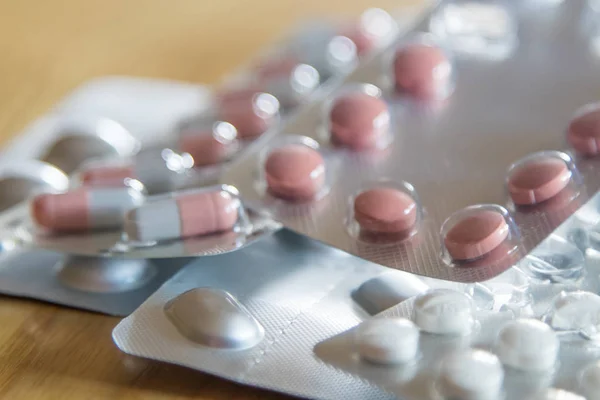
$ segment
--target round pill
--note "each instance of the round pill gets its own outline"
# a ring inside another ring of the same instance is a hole
[[[600,154],[600,107],[590,107],[587,111],[576,117],[570,122],[567,133],[567,140],[572,148],[582,155],[593,156]]]
[[[354,92],[340,96],[333,104],[330,114],[330,132],[332,136],[332,140],[337,143],[355,149],[362,149],[376,147],[378,141],[381,137],[389,132],[390,117],[387,105],[382,99],[362,92]]]
[[[476,349],[452,352],[443,358],[440,364],[439,374],[436,380],[436,390],[446,399],[477,400],[495,400],[501,397],[504,378],[504,371],[501,363],[495,355],[485,351]]]
[[[413,44],[400,49],[396,52],[393,64],[394,81],[396,90],[401,93],[405,93],[420,99],[427,100],[434,100],[442,95],[444,91],[450,86],[451,74],[452,67],[450,62],[443,51],[437,47],[424,44]]]
[[[412,361],[417,356],[419,345],[419,331],[412,321],[401,318],[382,319],[374,319],[363,322],[357,329],[357,350],[362,359],[366,360],[373,363],[388,365],[395,364],[402,364]]]
[[[594,293],[582,291],[574,291],[576,292],[562,293],[555,298],[547,315],[548,319],[547,321],[555,330],[570,331],[577,331],[582,335],[591,339],[595,337],[600,338],[600,297]]]
[[[341,33],[352,40],[356,46],[358,55],[363,55],[369,52],[393,36],[397,29],[397,26],[393,18],[384,10],[376,8],[370,8],[361,14],[359,20],[355,23],[348,25]]]
[[[220,189],[180,194],[174,197],[150,202],[132,210],[126,216],[124,230],[130,240],[140,242],[150,242],[210,234],[232,230],[238,221],[240,204],[239,199],[226,191]]]
[[[584,367],[579,376],[579,387],[581,391],[586,397],[589,400],[600,400],[600,362],[597,361]]]
[[[291,144],[276,148],[269,153],[264,166],[266,181],[269,192],[275,196],[293,200],[312,199],[322,188],[325,181],[325,163],[320,153],[316,150],[310,147],[298,144]]]
[[[502,244],[509,234],[509,227],[502,215],[497,212],[489,210],[482,209],[467,214],[448,230],[444,238],[444,244],[452,259],[461,261],[475,259],[487,254]]]
[[[461,292],[448,289],[437,289],[428,292],[416,298],[413,311],[414,315],[414,322],[423,330],[430,333],[448,335],[462,335],[470,333],[474,324],[472,300],[469,297]]]
[[[127,187],[120,188],[80,188],[65,193],[55,194],[42,194],[35,197],[32,202],[30,211],[33,221],[39,226],[53,232],[62,233],[75,232],[96,229],[118,228],[122,225],[124,216],[127,211],[143,203],[144,195],[138,191]]]
[[[239,136],[243,139],[252,139],[266,132],[274,122],[279,112],[279,101],[273,96],[266,93],[257,93],[250,98],[227,101],[220,103],[218,113],[219,118],[232,124],[237,130]]]
[[[555,196],[563,190],[568,184],[572,174],[567,165],[562,159],[551,157],[544,157],[525,162],[519,165],[512,170],[508,178],[508,188],[511,197],[514,203],[520,205],[530,205],[539,203],[547,200]]]
[[[408,194],[396,189],[382,187],[368,190],[361,193],[355,198],[354,205],[354,214],[355,220],[359,223],[361,230],[380,233],[397,233],[409,231],[415,226],[417,218],[417,205],[414,199]]]
[[[533,371],[542,371],[550,369],[555,365],[558,356],[559,346],[559,340],[555,332],[546,324],[538,320],[532,319],[519,319],[508,323],[500,330],[494,344],[494,350],[503,364],[520,370]]]
[[[194,161],[194,166],[205,166],[219,163],[227,160],[238,148],[237,137],[237,131],[234,126],[226,122],[218,122],[206,130],[191,130],[183,133],[179,139],[179,149],[191,155]]]

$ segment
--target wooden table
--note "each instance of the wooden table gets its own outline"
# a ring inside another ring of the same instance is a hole
[[[393,10],[405,5],[417,4],[419,0],[348,0],[341,2],[318,0],[171,0],[0,0],[0,140],[5,141],[45,111],[76,86],[93,77],[114,74],[176,79],[211,84],[250,58],[264,46],[280,37],[292,24],[305,17],[326,15],[339,17],[355,15],[368,6],[379,6]],[[286,396],[241,386],[192,370],[128,356],[120,352],[112,343],[111,332],[119,319],[30,301],[0,297],[0,399],[28,400],[43,399],[282,399]]]

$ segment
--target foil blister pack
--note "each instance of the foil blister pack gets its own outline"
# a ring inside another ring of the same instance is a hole
[[[207,101],[192,116],[179,118],[162,140],[131,151],[132,156],[127,158],[104,157],[95,161],[84,152],[71,169],[71,189],[65,193],[51,193],[35,197],[22,213],[20,228],[15,239],[30,246],[88,256],[113,256],[129,258],[183,257],[211,255],[236,250],[280,228],[280,223],[246,208],[234,186],[209,186],[228,164],[245,152],[245,148],[295,119],[297,109],[302,109],[303,101],[281,109],[279,99],[254,84],[286,80],[285,90],[290,91],[305,79],[311,80],[315,77],[306,68],[296,71],[296,66],[310,67],[325,80],[316,80],[313,89],[304,102],[327,95],[356,65],[359,55],[354,41],[339,33],[329,24],[330,29],[307,29],[261,57],[248,68],[243,78],[230,77],[225,83],[214,88]],[[411,26],[418,11],[408,10],[397,23],[384,10],[372,9],[362,14],[358,23],[349,24],[371,42],[359,54],[368,58],[398,33]],[[170,140],[178,143],[170,149],[160,145]],[[345,44],[349,43],[353,56],[347,59]],[[80,143],[68,148],[70,155]],[[67,110],[80,110],[71,105]],[[341,65],[336,60],[348,61]]]
[[[385,399],[394,397],[387,393],[324,364],[312,355],[312,347],[325,338],[355,325],[369,315],[353,298],[358,287],[375,279],[404,287],[406,293],[419,293],[437,285],[435,280],[426,281],[399,271],[391,271],[283,229],[253,245],[232,253],[195,260],[165,284],[137,310],[118,325],[113,332],[113,338],[118,347],[126,353],[185,366],[242,383],[279,391],[305,398],[326,399]],[[358,296],[359,302],[372,304],[387,300],[368,289]]]
[[[600,93],[597,68],[599,60],[586,19],[593,10],[587,1],[557,2],[497,2],[449,1],[441,3],[411,34],[403,36],[371,60],[360,65],[330,96],[310,105],[297,118],[267,140],[249,150],[226,171],[221,181],[236,186],[248,207],[281,222],[284,226],[327,244],[385,266],[435,278],[466,282],[484,281],[498,275],[523,258],[598,190],[594,125],[598,115],[595,104]]]

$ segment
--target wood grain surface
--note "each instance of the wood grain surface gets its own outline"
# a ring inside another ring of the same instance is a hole
[[[337,19],[356,15],[366,7],[379,6],[392,10],[408,5],[417,4],[419,0],[301,0],[0,0],[0,140],[4,142],[81,83],[94,77],[113,74],[175,79],[210,84],[248,60],[263,47],[276,40],[298,22],[310,17],[330,16]],[[170,399],[283,399],[287,396],[242,386],[192,370],[128,356],[120,352],[111,341],[111,332],[119,319],[30,301],[0,296],[0,399]]]

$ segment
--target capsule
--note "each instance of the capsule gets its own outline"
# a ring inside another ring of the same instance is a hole
[[[293,57],[285,57],[269,60],[261,65],[256,69],[255,76],[257,82],[257,86],[266,92],[273,94],[279,101],[284,108],[292,108],[306,101],[309,97],[320,84],[320,73],[312,66],[298,61]]]
[[[192,192],[150,202],[130,211],[126,216],[124,230],[129,240],[142,243],[155,242],[179,238],[204,235],[233,230],[240,216],[241,202],[233,193],[220,189],[210,191]]]
[[[127,179],[139,180],[150,193],[161,193],[170,191],[175,189],[176,177],[187,170],[193,165],[190,156],[186,153],[180,154],[169,149],[161,149],[158,153],[154,151],[143,152],[129,162],[108,163],[97,165],[90,165],[82,170],[79,176],[81,183],[85,186],[103,187],[110,186],[122,186]]]
[[[123,218],[127,211],[142,204],[145,198],[142,192],[128,187],[112,188],[87,188],[83,187],[65,193],[55,194],[42,194],[35,197],[32,202],[30,211],[33,221],[40,227],[56,233],[66,233],[100,229],[120,228],[123,223]]]

